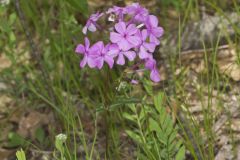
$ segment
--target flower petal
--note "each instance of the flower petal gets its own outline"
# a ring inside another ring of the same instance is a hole
[[[141,32],[143,42],[144,41],[146,41],[148,34],[147,30],[145,29],[144,28]]]
[[[125,60],[123,55],[124,54],[120,53],[117,60],[117,64],[122,65],[126,64],[125,63]]]
[[[153,70],[156,64],[156,61],[152,58],[150,58],[146,60],[145,64],[145,68],[151,70]]]
[[[87,56],[84,56],[84,57],[80,63],[80,67],[82,68],[85,67],[85,66],[87,62]]]
[[[90,42],[88,38],[86,36],[85,39],[85,49],[87,52],[90,46]]]
[[[157,27],[158,25],[158,21],[157,17],[153,15],[149,15],[148,20],[151,26],[153,27]]]
[[[112,43],[116,43],[120,41],[122,38],[123,37],[119,34],[114,32],[111,32],[110,35],[110,39]]]
[[[160,80],[160,76],[159,72],[155,69],[151,71],[150,75],[150,79],[155,82],[159,82]]]
[[[149,53],[147,52],[143,46],[141,46],[140,48],[139,55],[140,60],[141,59],[145,59],[149,57]]]
[[[157,27],[153,29],[152,28],[152,33],[157,37],[161,37],[163,35],[164,31],[162,27]]]
[[[123,54],[127,57],[129,61],[133,61],[135,59],[136,55],[137,54],[133,51],[126,51],[128,52],[123,52]]]
[[[154,36],[156,35],[150,34],[150,42],[155,44],[158,45],[160,44],[160,41]]]
[[[120,22],[116,24],[115,27],[116,31],[122,35],[125,33],[126,29],[126,24],[124,22]]]
[[[88,27],[87,29],[87,26],[84,26],[82,30],[83,34],[85,34],[86,35]]]
[[[144,42],[143,44],[144,48],[145,48],[152,53],[154,52],[156,45],[155,43],[150,43]]]
[[[132,47],[126,39],[122,39],[122,40],[118,42],[118,44],[119,48],[123,50],[124,51],[126,51],[130,49],[131,47],[132,49]]]
[[[94,32],[97,30],[95,25],[92,23],[91,22],[88,28],[89,31]]]
[[[126,30],[126,31],[128,35],[132,35],[136,33],[137,33],[138,29],[136,28],[135,24],[130,24],[130,26],[129,24]]]
[[[96,65],[98,69],[101,69],[103,67],[104,61],[103,57],[99,57],[99,58],[95,60]]]
[[[104,59],[105,61],[109,66],[111,69],[113,67],[114,61],[113,57],[107,56],[106,55]]]
[[[77,45],[77,46],[75,50],[76,53],[83,54],[85,53],[85,47],[81,44]]]
[[[141,42],[141,41],[140,37],[136,36],[130,36],[126,37],[127,41],[133,45],[134,47],[139,45]]]
[[[91,68],[95,68],[96,67],[96,63],[95,59],[91,58],[92,57],[88,57],[87,60],[88,66]]]

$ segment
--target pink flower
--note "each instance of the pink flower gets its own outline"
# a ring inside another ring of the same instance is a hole
[[[139,50],[139,58],[142,59],[150,58],[151,57],[153,52],[154,52],[156,45],[154,43],[150,43],[146,42],[148,35],[147,30],[145,29],[141,30],[143,31],[138,31],[137,35],[140,37],[141,41],[140,45],[138,46]]]
[[[115,6],[113,8],[109,8],[107,12],[107,14],[113,13],[119,17],[119,21],[123,21],[124,17],[124,14],[128,13],[127,12],[126,8],[125,7],[121,7]]]
[[[88,30],[92,32],[95,32],[97,30],[96,25],[97,27],[97,23],[95,22],[97,22],[99,18],[103,16],[103,13],[101,13],[97,12],[96,14],[92,14],[88,20],[82,31],[85,35],[87,33],[87,29]]]
[[[133,51],[124,51],[119,48],[118,45],[114,44],[110,46],[109,51],[108,53],[114,57],[118,57],[117,60],[116,64],[117,63],[119,65],[123,65],[125,64],[125,60],[124,56],[125,58],[126,56],[129,61],[133,61],[135,59],[136,55],[137,54]]]
[[[115,30],[116,28],[117,33],[115,32],[111,32],[110,35],[110,39],[112,43],[117,43],[121,50],[126,51],[140,44],[140,39],[139,37],[134,34],[136,34],[138,30],[135,25],[136,24],[131,24],[127,26],[126,25],[124,22],[120,22],[115,25]]]
[[[160,81],[160,77],[156,64],[156,60],[152,59],[154,58],[150,58],[146,60],[145,64],[145,68],[150,70],[150,79],[155,82],[159,82]]]
[[[94,53],[98,52],[97,51],[96,48],[97,50],[96,46],[94,46],[90,48],[90,43],[88,38],[86,36],[85,41],[85,46],[81,44],[80,44],[76,47],[75,52],[79,54],[83,54],[84,56],[83,60],[80,63],[80,67],[83,68],[87,63],[90,68],[94,68],[96,66],[95,59],[94,61],[95,57]]]
[[[148,33],[150,37],[150,42],[152,42],[156,44],[157,45],[161,44],[159,43],[161,42],[157,39],[160,38],[163,34],[164,32],[162,27],[158,27],[158,21],[157,17],[153,15],[149,15],[146,21],[146,25]]]
[[[127,7],[127,10],[128,14],[133,15],[133,18],[138,21],[140,22],[144,22],[146,19],[148,15],[148,10],[145,8],[139,5],[139,3],[133,3],[133,4]]]
[[[97,46],[99,51],[97,57],[95,61],[96,63],[96,67],[97,65],[98,69],[101,69],[103,67],[104,61],[108,64],[110,68],[112,68],[114,63],[114,55],[112,55],[108,52],[109,50],[110,44],[107,44],[105,48],[104,45],[104,43],[101,41],[96,43],[96,48]]]

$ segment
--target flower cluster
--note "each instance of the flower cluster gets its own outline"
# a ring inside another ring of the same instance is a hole
[[[158,20],[156,16],[149,14],[148,10],[144,8],[137,3],[133,3],[132,5],[124,7],[115,6],[111,8],[105,13],[98,13],[91,15],[87,22],[82,31],[86,35],[88,31],[93,32],[104,29],[97,23],[99,19],[105,15],[108,16],[108,21],[110,21],[113,25],[107,28],[110,36],[107,45],[102,41],[97,42],[91,46],[88,38],[85,36],[85,44],[79,44],[76,48],[75,52],[84,56],[80,63],[80,67],[83,68],[87,64],[91,68],[96,68],[101,69],[106,61],[110,68],[112,68],[114,64],[124,65],[126,60],[133,61],[138,57],[141,62],[145,64],[146,69],[150,70],[150,77],[152,81],[156,82],[160,82],[160,76],[156,65],[156,61],[153,57],[154,49],[155,51],[156,46],[160,44],[159,38],[163,35],[163,28],[158,25]]]

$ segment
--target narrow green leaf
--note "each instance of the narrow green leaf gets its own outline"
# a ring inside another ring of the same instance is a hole
[[[184,160],[185,158],[185,146],[182,146],[179,150],[177,154],[175,159],[178,160]]]

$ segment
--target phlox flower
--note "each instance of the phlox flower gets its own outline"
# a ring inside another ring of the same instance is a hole
[[[113,6],[113,7],[108,9],[107,14],[114,14],[118,16],[119,17],[119,21],[123,21],[124,17],[124,14],[127,14],[127,11],[125,7],[123,7]]]
[[[146,41],[148,36],[147,30],[145,29],[144,28],[141,32],[140,29],[137,34],[138,36],[139,38],[140,36],[141,42],[139,46],[138,45],[139,51],[139,58],[141,59],[145,59],[151,57],[153,52],[154,52],[156,46],[155,43],[148,42]]]
[[[91,47],[90,48],[90,43],[88,38],[86,36],[85,41],[85,46],[81,44],[80,44],[76,47],[75,52],[79,54],[83,54],[84,56],[83,60],[80,63],[80,67],[83,68],[87,63],[90,68],[94,68],[96,65],[95,60],[96,56],[95,53],[98,52],[98,49],[96,45],[94,45]]]
[[[136,55],[137,54],[133,51],[128,50],[128,51],[121,50],[118,46],[119,45],[114,44],[110,46],[109,51],[108,53],[114,57],[118,57],[116,63],[119,65],[124,65],[125,63],[125,58],[123,57],[127,57],[127,58],[129,61],[133,61],[135,59]]]
[[[97,56],[95,60],[97,68],[100,69],[103,67],[104,62],[106,62],[109,66],[111,68],[113,67],[114,61],[114,55],[109,52],[109,47],[110,49],[111,44],[107,44],[105,47],[104,44],[101,40],[100,42],[97,42],[95,46],[99,48],[98,49]]]
[[[162,27],[158,27],[158,21],[157,17],[153,15],[149,15],[145,23],[146,23],[147,30],[150,38],[150,42],[152,42],[156,44],[157,45],[161,44],[159,43],[161,42],[157,39],[162,36],[164,32]]]
[[[131,24],[127,26],[126,27],[126,23],[122,22],[120,22],[115,25],[115,28],[117,32],[111,32],[110,35],[110,39],[112,43],[117,43],[121,50],[122,49],[123,51],[127,51],[132,48],[140,44],[140,39],[139,37],[134,34],[136,34],[138,30],[135,25],[136,24]]]
[[[95,32],[97,30],[96,26],[97,28],[97,23],[95,22],[97,22],[99,18],[103,16],[103,13],[101,13],[97,12],[96,14],[92,14],[88,20],[86,24],[83,28],[82,32],[85,34],[87,33],[87,29],[88,30],[92,32]]]
[[[128,14],[133,15],[134,20],[136,20],[140,22],[142,22],[146,20],[146,18],[148,15],[149,14],[147,9],[139,5],[139,3],[133,3],[133,4],[127,7],[127,10]]]
[[[155,82],[159,82],[160,81],[160,77],[156,64],[156,60],[152,58],[148,58],[147,60],[146,58],[145,67],[145,68],[150,70],[150,79]]]

